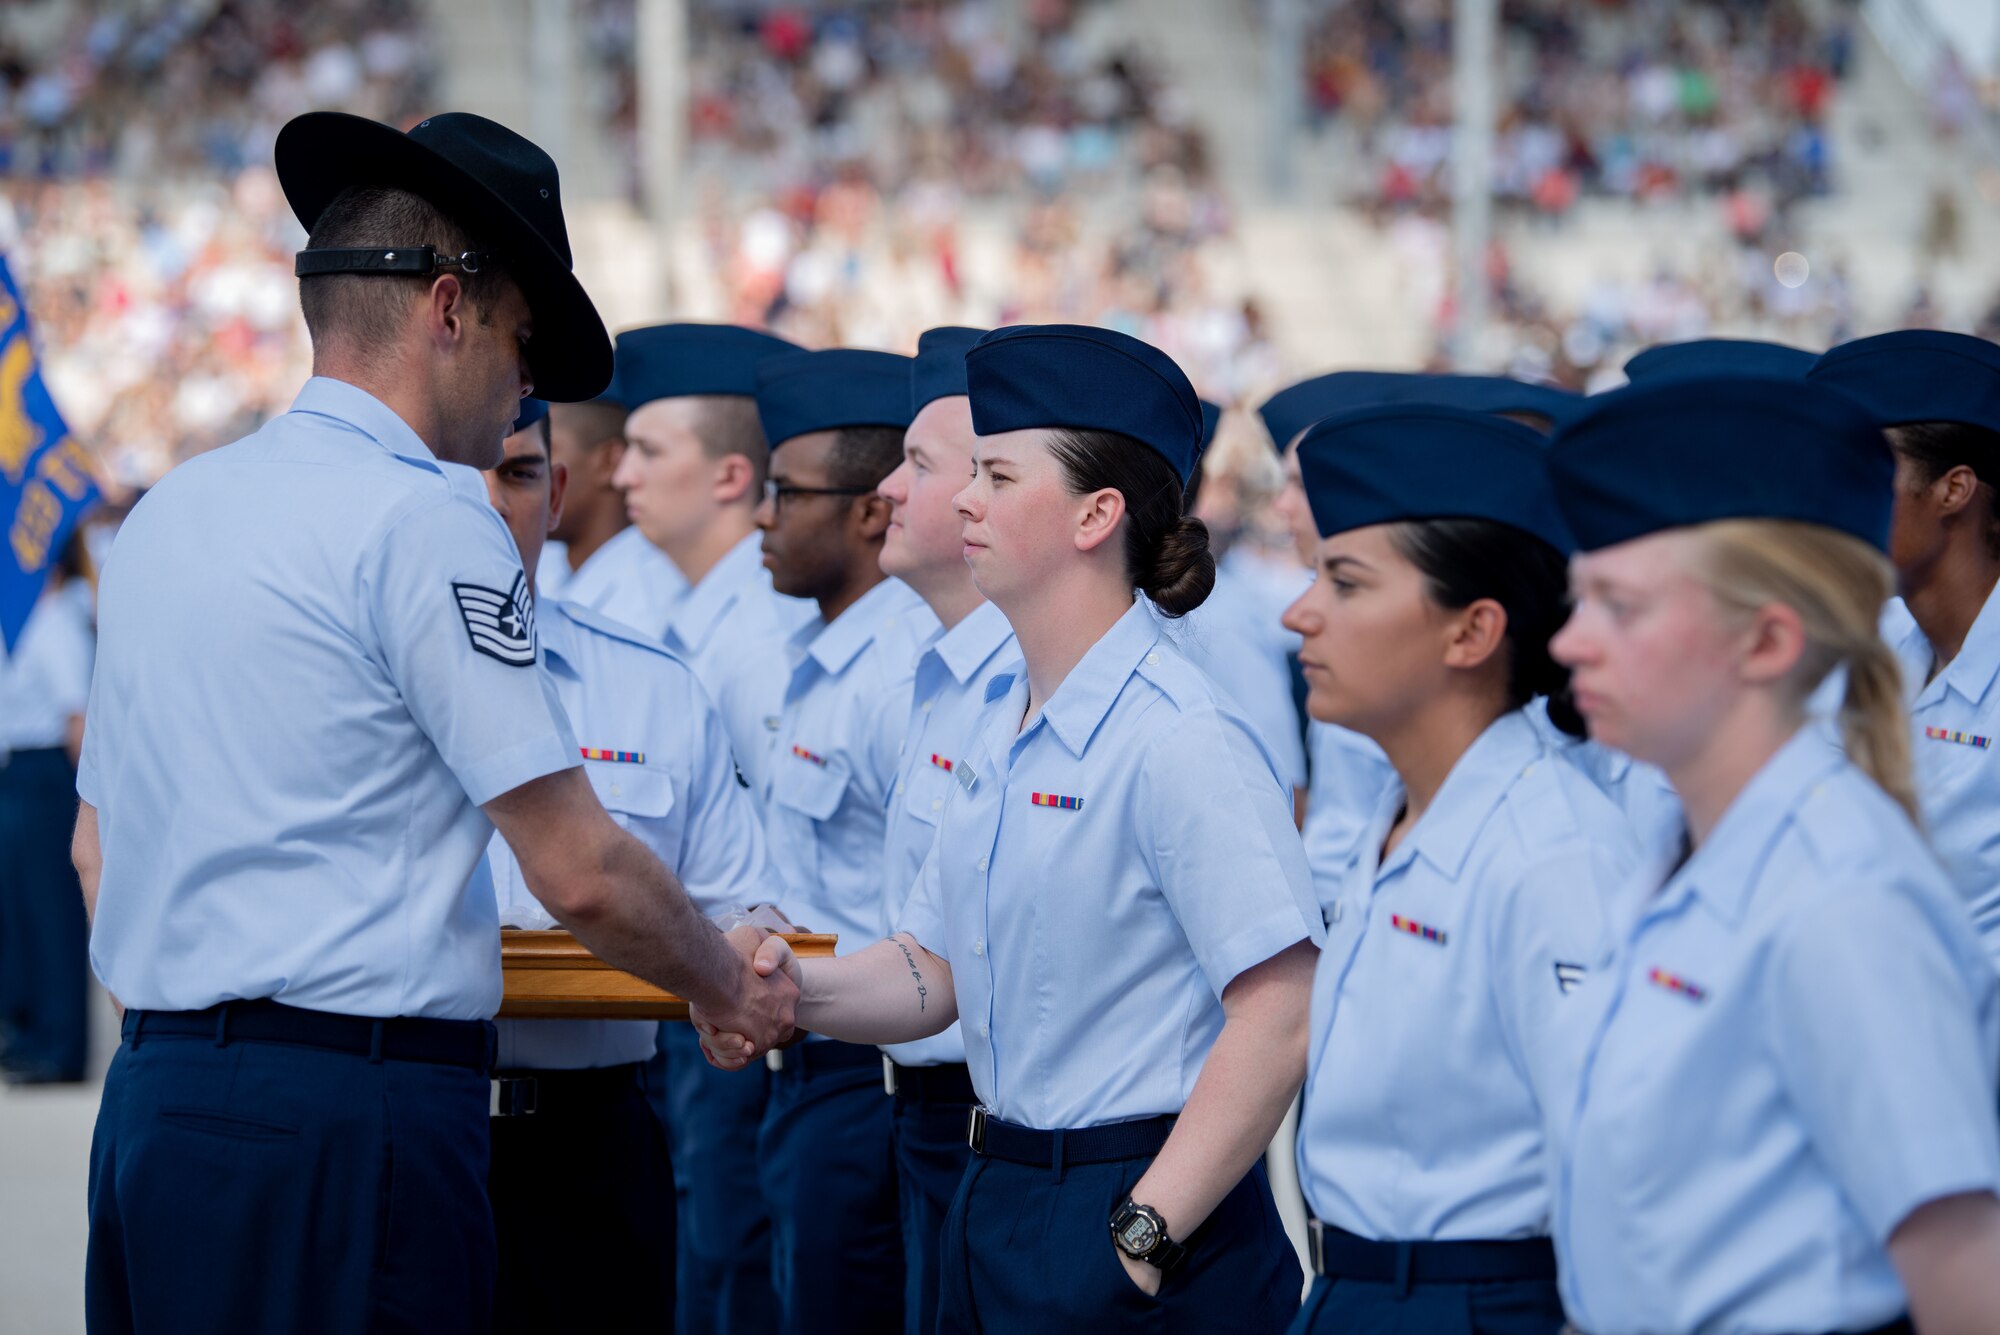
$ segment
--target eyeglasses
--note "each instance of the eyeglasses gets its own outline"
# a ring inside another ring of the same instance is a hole
[[[772,479],[767,479],[764,484],[763,493],[764,500],[776,510],[789,498],[804,496],[859,496],[873,494],[877,489],[871,486],[823,487],[810,487],[783,485]]]

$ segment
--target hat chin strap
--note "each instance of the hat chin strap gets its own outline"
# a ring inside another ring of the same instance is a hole
[[[433,245],[410,247],[378,248],[326,248],[302,250],[295,255],[295,277],[304,277],[331,274],[381,274],[411,276],[430,276],[442,271],[456,270],[469,274],[477,273],[495,257],[492,252],[467,251],[455,256],[440,256]]]

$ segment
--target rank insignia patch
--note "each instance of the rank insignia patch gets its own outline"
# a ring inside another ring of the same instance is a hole
[[[796,757],[800,758],[820,767],[824,767],[826,763],[825,759],[819,755],[795,743],[791,748],[791,753]]]
[[[1580,964],[1557,961],[1553,965],[1556,983],[1561,994],[1567,995],[1575,991],[1585,978],[1587,972],[1584,966]]]
[[[1445,932],[1400,915],[1391,915],[1391,925],[1395,930],[1442,946],[1447,943],[1448,938]]]
[[[1070,810],[1080,810],[1084,799],[1080,797],[1064,796],[1049,793],[1033,792],[1031,796],[1031,803],[1036,806]]]
[[[643,765],[645,760],[644,754],[639,752],[582,747],[580,751],[583,759],[594,761]]]
[[[1988,749],[1991,745],[1991,738],[1961,731],[1927,726],[1924,731],[1926,738],[1951,743],[1970,746],[1980,749]]]
[[[528,592],[524,573],[517,573],[510,590],[504,593],[481,585],[453,582],[452,589],[472,646],[478,652],[510,666],[531,667],[536,661],[532,600]]]
[[[1704,1001],[1708,995],[1705,989],[1662,968],[1654,967],[1649,974],[1649,981],[1665,990],[1675,993],[1695,1002]]]

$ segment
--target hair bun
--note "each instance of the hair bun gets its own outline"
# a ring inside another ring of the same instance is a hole
[[[1161,538],[1154,550],[1150,568],[1145,573],[1140,589],[1169,617],[1184,616],[1202,604],[1213,589],[1216,571],[1207,527],[1203,521],[1184,515]]]

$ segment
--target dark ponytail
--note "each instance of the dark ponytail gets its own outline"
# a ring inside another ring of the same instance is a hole
[[[1202,604],[1213,588],[1216,570],[1205,523],[1183,514],[1186,490],[1174,470],[1158,452],[1122,434],[1090,430],[1060,430],[1050,440],[1050,450],[1063,469],[1067,488],[1077,496],[1108,488],[1121,492],[1126,504],[1125,559],[1130,581],[1169,617],[1181,617]]]
[[[1569,614],[1565,558],[1547,543],[1511,526],[1485,520],[1442,519],[1399,523],[1392,528],[1391,539],[1396,550],[1425,576],[1430,598],[1444,609],[1459,610],[1481,599],[1492,599],[1505,610],[1508,656],[1508,699],[1511,708],[1520,708],[1538,696],[1547,696],[1550,720],[1566,735],[1585,737],[1586,727],[1569,694],[1569,671],[1554,660],[1547,646]]]

